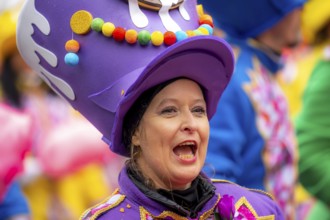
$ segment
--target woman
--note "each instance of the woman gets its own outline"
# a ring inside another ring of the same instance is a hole
[[[206,155],[209,133],[209,123],[207,115],[207,104],[204,97],[202,87],[195,81],[185,78],[171,80],[156,86],[142,94],[127,113],[124,121],[123,138],[126,147],[131,147],[131,157],[122,171],[119,178],[120,189],[103,203],[89,210],[84,214],[82,219],[88,219],[99,216],[103,219],[136,219],[140,215],[142,219],[212,219],[220,216],[224,219],[232,219],[236,211],[236,219],[257,219],[257,217],[267,217],[271,219],[281,219],[280,211],[272,204],[272,199],[265,194],[250,191],[228,182],[211,182],[201,171]],[[233,200],[225,194],[237,197],[236,204],[239,208],[235,211]],[[262,207],[258,211],[250,205],[255,202]],[[227,212],[222,210],[221,204],[228,208]]]
[[[71,105],[82,113],[104,135],[103,140],[109,144],[112,151],[123,156],[130,157],[119,176],[119,188],[104,202],[88,210],[82,215],[81,219],[221,219],[283,219],[281,212],[270,196],[264,193],[251,191],[231,183],[219,180],[212,182],[201,171],[205,158],[208,143],[209,127],[208,121],[215,112],[217,103],[233,72],[233,56],[228,44],[221,39],[206,35],[212,35],[212,19],[200,10],[197,13],[195,0],[182,1],[172,7],[166,7],[168,2],[164,1],[160,11],[150,0],[139,1],[139,7],[133,7],[135,1],[103,0],[96,2],[85,0],[67,1],[51,0],[28,0],[22,12],[18,29],[18,44],[21,53],[29,65],[41,75],[57,93],[63,96]],[[141,16],[145,22],[139,23]],[[30,27],[34,27],[35,31],[31,32]]]

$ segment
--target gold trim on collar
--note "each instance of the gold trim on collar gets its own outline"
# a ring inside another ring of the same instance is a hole
[[[119,194],[119,189],[117,188],[112,194],[111,196],[99,203],[90,208],[83,213],[79,219],[82,220],[84,220],[91,211],[99,206],[105,205],[105,206],[96,211],[93,215],[89,217],[89,220],[94,220],[102,214],[113,208],[117,206],[124,200],[126,196],[124,195]],[[107,203],[114,195],[118,195],[119,197],[115,202],[111,204],[107,204]]]
[[[212,182],[219,183],[226,183],[233,184],[240,187],[245,189],[249,191],[256,192],[267,196],[273,200],[275,200],[273,195],[272,194],[262,190],[256,189],[247,188],[242,186],[230,181],[221,179],[211,179]]]
[[[246,198],[247,197],[241,197],[235,204],[235,209],[238,210],[242,205],[247,207],[250,210],[254,217],[258,217],[258,215],[254,208],[252,206],[248,201]]]
[[[256,219],[257,220],[275,220],[275,216],[273,215],[265,216],[261,216],[259,217],[257,213],[253,207],[248,201],[245,197],[241,197],[236,203],[235,205],[235,209],[238,210],[242,205],[247,207],[251,212]]]
[[[144,208],[145,207],[140,206],[140,214],[141,220],[147,220],[146,216],[148,215],[154,219],[163,219],[167,217],[170,217],[176,220],[188,220],[189,218],[184,217],[177,214],[173,212],[169,211],[164,211],[159,215],[157,216],[153,215]],[[217,200],[211,209],[210,209],[205,212],[200,216],[199,220],[205,220],[210,217],[211,214],[213,214],[216,207],[221,198],[220,194],[217,194]]]
[[[210,215],[214,213],[216,207],[219,202],[221,197],[220,194],[217,194],[218,198],[216,202],[212,208],[201,215],[200,220],[206,220]]]
[[[181,216],[173,212],[169,211],[164,211],[159,215],[157,216],[153,215],[144,208],[145,207],[140,206],[139,208],[140,210],[140,214],[141,220],[149,220],[145,217],[148,215],[152,217],[152,219],[163,219],[167,217],[170,217],[176,220],[188,220],[188,218],[184,217]]]

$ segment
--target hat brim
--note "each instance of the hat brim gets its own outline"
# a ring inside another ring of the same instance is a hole
[[[212,36],[196,36],[177,43],[160,54],[151,62],[147,66],[143,68],[141,73],[135,82],[131,85],[122,101],[119,104],[111,135],[111,143],[110,147],[112,151],[123,156],[129,156],[129,150],[123,145],[122,136],[122,131],[124,118],[128,110],[142,93],[148,89],[156,85],[171,79],[182,77],[188,78],[197,82],[202,88],[206,99],[207,107],[207,111],[209,119],[212,117],[216,110],[219,99],[222,93],[226,87],[232,75],[234,67],[234,57],[229,45],[227,42],[218,37]]]

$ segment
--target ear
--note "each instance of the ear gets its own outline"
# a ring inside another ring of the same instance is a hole
[[[135,131],[133,135],[132,134],[132,139],[131,141],[134,147],[135,146],[140,146],[140,131],[139,126]]]

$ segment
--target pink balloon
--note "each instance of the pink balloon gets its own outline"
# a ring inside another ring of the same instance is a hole
[[[53,177],[59,177],[75,171],[79,169],[87,164],[95,162],[99,163],[103,163],[110,159],[111,155],[108,145],[102,141],[102,135],[97,129],[86,120],[81,118],[74,118],[55,126],[45,137],[39,147],[37,157],[45,173]]]
[[[30,117],[26,114],[10,107],[4,104],[0,104],[0,201],[6,191],[9,184],[11,183],[15,176],[23,170],[23,161],[24,157],[31,146],[32,128],[32,122]]]

